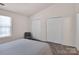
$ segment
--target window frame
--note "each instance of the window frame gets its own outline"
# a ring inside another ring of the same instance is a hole
[[[0,15],[0,16],[9,17],[10,19],[11,24],[10,27],[10,33],[9,34],[11,35],[5,35],[1,37],[0,35],[0,38],[11,37],[12,35],[12,17],[3,15]],[[6,27],[7,27],[7,26],[6,25]]]

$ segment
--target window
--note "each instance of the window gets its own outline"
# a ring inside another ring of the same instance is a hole
[[[11,18],[7,16],[0,16],[0,37],[4,37],[12,35],[11,34]]]

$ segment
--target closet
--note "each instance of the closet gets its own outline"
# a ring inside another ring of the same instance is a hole
[[[32,20],[32,33],[34,37],[38,39],[43,40],[43,38],[46,38],[45,41],[50,41],[50,42],[60,43],[61,44],[71,45],[74,44],[72,42],[73,41],[73,38],[72,37],[73,37],[73,26],[72,25],[73,22],[72,22],[72,17],[51,17],[51,18],[44,19],[45,20],[45,24],[40,19],[39,20],[37,19],[37,20]],[[43,25],[45,25],[44,27]],[[45,34],[42,33],[45,33]],[[46,35],[45,35],[46,34]]]
[[[32,34],[34,38],[41,40],[41,24],[40,20],[36,19],[34,20],[32,20]]]
[[[47,40],[52,42],[61,43],[63,42],[64,36],[63,38],[64,32],[63,34],[64,24],[64,18],[54,17],[50,18],[47,20]]]

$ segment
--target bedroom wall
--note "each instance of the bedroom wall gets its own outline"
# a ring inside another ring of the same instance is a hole
[[[69,28],[72,30],[69,31],[70,37],[66,36],[68,35],[68,32],[64,32],[67,33],[65,37],[64,44],[69,45],[75,45],[74,40],[75,42],[74,38],[75,38],[74,34],[75,36],[74,32],[75,34],[75,28],[74,30],[75,26],[74,20],[75,22],[74,18],[75,20],[75,15],[74,4],[53,4],[53,5],[47,8],[42,11],[40,11],[40,12],[36,14],[31,16],[30,19],[32,20],[37,19],[41,20],[41,26],[42,24],[41,33],[42,39],[40,40],[47,40],[47,34],[46,30],[47,32],[46,27],[47,24],[46,23],[48,18],[56,16],[57,17],[61,16],[62,17],[69,17],[70,23],[68,24],[72,27]],[[68,26],[68,25],[67,24],[67,26]],[[69,41],[69,39],[70,39],[70,40]]]
[[[15,13],[8,11],[4,10],[0,10],[0,15],[8,16],[12,18],[12,33],[11,37],[0,38],[0,43],[2,43],[14,40],[21,38],[23,38],[24,34],[24,32],[30,31],[29,22],[29,18],[23,15]]]

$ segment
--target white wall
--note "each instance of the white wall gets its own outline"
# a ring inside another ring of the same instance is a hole
[[[76,24],[74,23],[75,15],[74,5],[72,4],[53,4],[52,6],[48,7],[49,8],[42,10],[44,11],[40,11],[40,12],[36,14],[31,16],[32,21],[33,19],[37,19],[41,20],[42,29],[41,27],[42,33],[42,40],[47,40],[47,28],[46,30],[47,26],[47,23],[46,25],[47,21],[48,18],[56,16],[57,17],[69,17],[67,18],[71,21],[67,23],[69,24],[67,25],[65,26],[70,26],[68,25],[72,26],[70,28],[71,30],[69,32],[71,34],[69,38],[66,33],[66,37],[65,35],[66,39],[63,41],[65,41],[65,45],[66,44],[74,45],[75,44],[74,41],[75,36],[74,38],[75,33],[74,35],[75,29],[74,30],[75,26],[72,25]],[[66,32],[68,33],[68,31]],[[70,40],[69,41],[69,39],[70,39]]]
[[[18,14],[11,12],[3,10],[0,10],[0,15],[8,16],[12,18],[12,36],[10,37],[0,38],[0,43],[6,42],[20,38],[24,36],[24,32],[30,31],[29,22],[30,24],[28,17]]]

